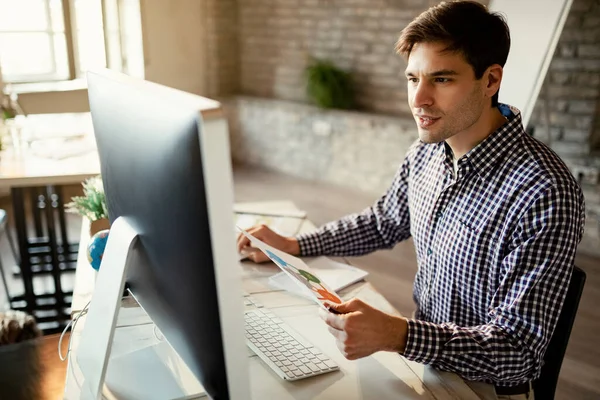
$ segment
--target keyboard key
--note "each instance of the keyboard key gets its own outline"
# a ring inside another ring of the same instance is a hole
[[[307,365],[306,363],[306,367],[308,367],[311,371],[316,372],[320,371],[322,369],[319,369],[316,365],[312,363],[308,363]]]
[[[309,374],[311,372],[309,368],[308,369],[305,365],[301,365],[303,366],[300,366],[300,370],[306,374]]]
[[[257,356],[264,361],[270,361],[266,364],[280,376],[290,380],[295,380],[328,372],[338,369],[336,364],[318,349],[314,347],[273,314],[263,308],[246,312],[246,334],[247,342]]]

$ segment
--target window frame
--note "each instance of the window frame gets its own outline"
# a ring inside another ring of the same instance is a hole
[[[79,62],[77,28],[77,23],[75,15],[75,0],[61,0],[65,43],[66,46],[67,76],[59,76],[56,68],[57,64],[54,40],[54,32],[52,29],[50,10],[50,0],[44,0],[48,21],[48,27],[45,32],[50,42],[51,50],[52,62],[54,66],[54,72],[50,74],[35,74],[13,75],[8,79],[4,76],[2,81],[6,84],[17,85],[26,84],[49,83],[71,81],[83,78],[83,76],[79,76],[80,68]],[[100,0],[101,8],[101,18],[105,51],[105,67],[111,66],[121,70],[125,70],[126,59],[122,56],[123,45],[122,41],[121,18],[121,0],[114,0],[113,11],[116,25],[119,36],[119,40],[116,46],[111,45],[110,34],[114,33],[109,30],[107,22],[107,0]],[[44,31],[4,31],[1,33],[44,33]],[[120,60],[111,60],[111,51],[115,51],[121,55]],[[114,66],[115,61],[120,65]],[[111,47],[119,47],[114,49]]]

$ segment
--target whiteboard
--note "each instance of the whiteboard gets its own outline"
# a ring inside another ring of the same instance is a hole
[[[490,11],[496,11],[502,13],[506,19],[511,33],[511,46],[504,72],[499,95],[499,101],[517,107],[522,113],[523,124],[526,128],[530,118],[545,77],[573,0],[491,0],[488,7]]]

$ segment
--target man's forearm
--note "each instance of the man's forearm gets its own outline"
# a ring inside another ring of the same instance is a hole
[[[324,225],[315,231],[297,236],[301,256],[308,256],[326,255],[333,256],[360,256],[377,250],[390,248],[400,241],[408,238],[410,234],[408,225],[402,230],[398,222],[377,214],[379,212],[370,207],[360,213],[347,216],[339,220]]]

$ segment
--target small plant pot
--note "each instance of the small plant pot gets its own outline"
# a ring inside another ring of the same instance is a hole
[[[103,230],[110,229],[110,221],[107,219],[103,218],[103,219],[96,220],[91,222],[90,225],[90,237]]]

